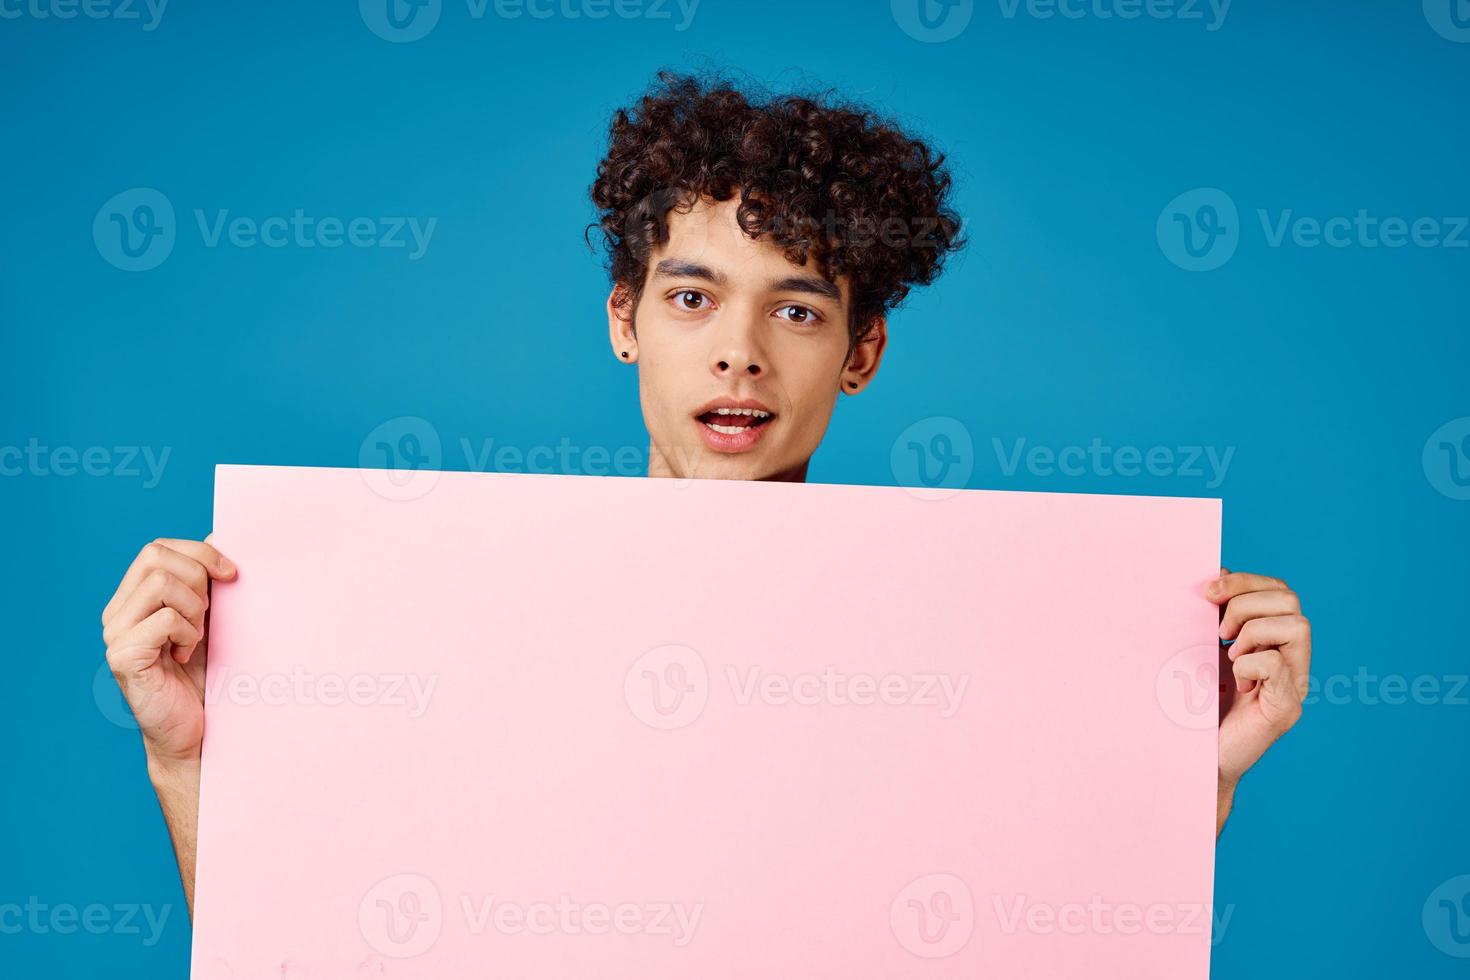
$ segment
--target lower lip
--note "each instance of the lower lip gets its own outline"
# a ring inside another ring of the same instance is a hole
[[[737,433],[729,434],[717,432],[696,417],[694,422],[707,446],[714,451],[722,453],[739,453],[749,451],[762,439],[765,431],[775,424],[775,418],[759,426],[748,426]]]

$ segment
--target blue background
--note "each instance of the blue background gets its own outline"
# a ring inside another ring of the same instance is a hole
[[[0,19],[0,217],[0,447],[141,447],[170,454],[162,477],[63,475],[30,463],[3,477],[5,803],[0,812],[0,902],[173,905],[160,942],[123,934],[0,933],[0,976],[184,977],[190,938],[171,854],[134,731],[113,722],[118,705],[93,689],[103,654],[97,615],[135,551],[154,535],[204,536],[216,461],[357,466],[369,431],[403,415],[425,418],[442,439],[444,468],[469,469],[460,440],[476,445],[643,447],[633,375],[606,348],[601,259],[583,243],[590,185],[611,110],[638,94],[658,67],[734,67],[778,88],[832,85],[931,136],[951,157],[971,244],[940,281],[893,316],[890,354],[872,391],[843,402],[811,475],[822,482],[894,484],[890,447],[909,424],[951,416],[973,440],[969,487],[1224,496],[1226,564],[1283,576],[1300,592],[1315,628],[1314,675],[1464,676],[1469,511],[1428,439],[1442,425],[1470,415],[1467,248],[1270,247],[1256,212],[1439,219],[1468,214],[1470,47],[1437,34],[1417,2],[1238,1],[1217,31],[1201,20],[1008,17],[997,3],[980,3],[957,38],[930,44],[903,31],[887,0],[815,3],[703,0],[688,31],[657,19],[471,18],[463,0],[446,0],[438,26],[412,44],[375,37],[354,3],[171,3],[154,31],[136,21],[41,18],[4,0],[19,19]],[[1464,976],[1467,963],[1435,948],[1420,912],[1435,887],[1470,870],[1469,706],[1447,703],[1393,705],[1358,695],[1309,705],[1303,722],[1247,776],[1220,848],[1216,904],[1234,911],[1215,953],[1214,976]],[[192,212],[263,218],[302,209],[311,216],[439,218],[427,254],[410,262],[404,249],[205,246]],[[1185,473],[1125,477],[1093,467],[1079,477],[1000,465],[992,440],[1029,445],[1234,448],[1223,484]],[[157,269],[127,273],[108,263],[92,234],[94,216],[114,194],[156,187],[177,210],[177,245]],[[1155,224],[1176,194],[1212,186],[1239,206],[1238,251],[1216,271],[1189,273],[1170,261]]]

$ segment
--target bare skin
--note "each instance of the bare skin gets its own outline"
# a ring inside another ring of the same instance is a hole
[[[150,773],[174,846],[188,906],[192,916],[201,753],[204,724],[204,683],[207,654],[206,619],[211,581],[229,581],[237,575],[234,565],[207,542],[159,538],[144,547],[130,566],[101,616],[109,666],[129,703],[142,733]]]
[[[874,378],[886,344],[886,325],[879,319],[859,344],[851,344],[847,327],[849,288],[844,279],[824,289],[813,267],[792,264],[772,245],[745,237],[733,223],[733,206],[702,206],[670,217],[671,238],[650,260],[650,276],[635,310],[626,309],[616,288],[608,302],[609,336],[616,359],[638,365],[641,403],[651,442],[650,477],[804,480],[808,462],[825,434],[838,394],[859,395]],[[149,773],[170,833],[192,917],[207,646],[206,620],[211,582],[233,580],[235,565],[207,541],[160,539],[142,548],[101,615],[108,662],[137,719],[145,744]],[[1221,609],[1222,679],[1233,674],[1234,684],[1221,694],[1216,834],[1224,828],[1241,776],[1300,718],[1311,656],[1310,627],[1296,595],[1280,579],[1223,570],[1206,593]],[[741,430],[759,417],[711,414],[710,406],[766,412],[759,438]]]

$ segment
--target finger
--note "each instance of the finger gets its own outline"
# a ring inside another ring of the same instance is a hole
[[[133,593],[124,601],[123,605],[103,632],[104,641],[109,647],[120,636],[161,608],[168,607],[178,611],[193,625],[202,630],[204,612],[208,605],[207,597],[196,592],[180,579],[160,568],[149,572]]]
[[[1301,690],[1281,650],[1268,649],[1249,654],[1236,660],[1232,668],[1238,691],[1244,693],[1260,683],[1259,700],[1268,715],[1283,731],[1291,727],[1300,716],[1305,691]]]
[[[1253,652],[1270,648],[1284,648],[1305,644],[1310,638],[1310,623],[1304,616],[1294,614],[1252,619],[1242,626],[1236,639],[1228,651],[1232,660]]]
[[[211,578],[227,582],[236,576],[235,563],[227,558],[216,548],[201,541],[183,541],[177,538],[157,538],[145,545],[123,576],[118,588],[101,613],[101,623],[106,626],[143,579],[155,569],[165,569],[193,585],[203,572],[204,579],[196,591],[203,595]],[[186,566],[181,561],[193,561],[197,569]]]
[[[201,585],[206,585],[209,578],[228,580],[235,576],[236,570],[232,562],[212,546],[201,542],[159,538],[144,547],[130,566],[102,614],[103,626],[107,625],[145,576],[160,566],[192,584],[201,571],[206,578]],[[179,560],[190,561],[199,566],[197,571],[184,568]]]
[[[238,572],[232,561],[211,544],[203,541],[161,538],[160,543],[203,564],[213,580],[232,580]]]
[[[209,576],[203,565],[195,560],[161,545],[150,544],[128,572],[118,590],[103,612],[103,626],[107,626],[141,583],[150,574],[160,570],[168,573],[182,581],[193,591],[200,595],[207,595]]]
[[[1280,590],[1285,590],[1289,587],[1283,580],[1272,577],[1239,572],[1231,573],[1226,572],[1209,584],[1206,590],[1207,597],[1218,604],[1227,602],[1236,596],[1252,592]]]
[[[1300,596],[1289,590],[1246,593],[1230,600],[1223,610],[1219,635],[1222,640],[1234,640],[1242,626],[1252,620],[1269,617],[1295,615],[1301,613]]]
[[[107,661],[114,674],[123,677],[141,672],[155,663],[166,643],[188,648],[197,645],[202,633],[177,610],[170,607],[162,607],[120,635],[116,643],[108,646]]]

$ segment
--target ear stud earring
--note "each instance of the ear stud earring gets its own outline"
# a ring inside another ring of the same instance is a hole
[[[858,388],[858,383],[849,381],[848,384],[849,389],[853,389],[854,390]]]
[[[621,352],[621,357],[626,360],[629,356],[629,353],[626,351]]]

